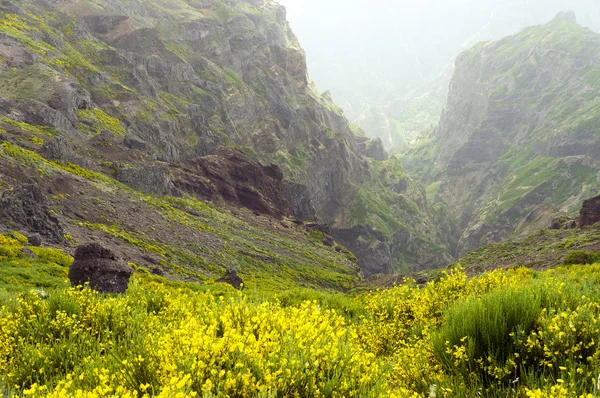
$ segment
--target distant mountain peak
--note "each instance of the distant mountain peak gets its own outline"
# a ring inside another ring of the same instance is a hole
[[[574,11],[565,11],[558,13],[554,20],[557,21],[563,21],[568,22],[577,23],[577,19],[576,15]]]

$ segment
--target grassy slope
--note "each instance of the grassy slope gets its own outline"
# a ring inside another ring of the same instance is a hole
[[[64,277],[70,258],[56,250],[34,248],[39,258],[33,262],[19,253],[25,239],[19,234],[5,234],[0,239],[0,393],[11,395],[62,396],[86,393],[105,396],[148,393],[152,395],[171,396],[177,393],[221,396],[240,393],[244,396],[277,396],[283,391],[302,396],[426,396],[434,383],[446,398],[482,395],[491,397],[570,396],[591,393],[600,365],[600,352],[595,342],[600,339],[600,298],[596,286],[600,277],[600,265],[575,265],[538,272],[521,268],[498,270],[469,279],[465,273],[456,270],[421,288],[412,281],[391,289],[355,295],[301,290],[274,294],[270,288],[238,292],[219,284],[173,283],[138,269],[125,296],[98,295],[88,290],[65,289]],[[45,291],[29,291],[28,285],[41,268],[63,270],[44,280]],[[12,273],[12,279],[6,283],[5,273]]]
[[[244,79],[232,70],[212,63],[198,72],[204,86],[175,80],[153,81],[158,96],[149,96],[145,87],[133,86],[139,83],[129,68],[111,64],[111,46],[89,34],[73,15],[47,9],[34,3],[22,4],[24,14],[5,14],[0,17],[0,27],[11,37],[25,44],[27,48],[39,55],[34,66],[0,73],[0,91],[5,97],[21,100],[34,99],[42,101],[54,95],[62,95],[56,82],[74,80],[90,93],[98,108],[78,111],[79,124],[77,128],[88,138],[97,138],[103,130],[111,133],[115,141],[111,146],[118,148],[124,134],[129,138],[134,130],[154,131],[157,126],[166,131],[177,125],[177,135],[168,138],[169,142],[153,143],[153,150],[160,152],[175,143],[193,155],[204,143],[194,130],[187,115],[191,112],[215,113],[212,117],[205,117],[211,138],[220,144],[242,147],[252,156],[280,165],[288,177],[304,183],[311,176],[305,172],[320,161],[318,154],[323,148],[315,148],[305,139],[286,136],[284,146],[272,154],[249,149],[258,141],[254,135],[279,130],[284,136],[288,133],[267,121],[273,114],[252,126],[246,126],[242,120],[232,120],[227,113],[248,107],[261,114],[269,111],[265,76],[274,77],[271,70],[253,71],[253,76]],[[409,228],[414,236],[416,249],[411,253],[398,253],[395,260],[395,269],[406,269],[426,260],[422,254],[430,249],[448,258],[449,251],[435,220],[431,216],[439,216],[431,209],[415,204],[423,199],[413,183],[408,194],[398,195],[386,187],[386,178],[380,178],[380,169],[390,167],[390,162],[379,163],[372,161],[373,175],[367,182],[346,182],[355,185],[342,200],[346,209],[335,221],[341,228],[366,222],[390,236],[399,228]],[[256,7],[244,2],[215,2],[214,10],[203,10],[180,0],[167,2],[117,1],[108,6],[102,1],[91,1],[95,6],[67,2],[62,6],[76,14],[115,13],[130,16],[136,25],[127,28],[155,27],[166,47],[189,65],[204,65],[214,54],[210,47],[199,49],[173,37],[177,34],[176,24],[202,19],[222,24],[241,14],[257,18],[284,35],[289,51],[299,51],[298,43],[274,13],[278,11],[267,2],[264,7]],[[308,88],[304,92],[291,84],[281,90],[287,104],[295,110],[316,108],[333,112],[339,118],[344,117],[339,108]],[[117,159],[111,148],[106,151],[88,148],[84,156],[100,164],[139,162],[143,154],[133,151],[121,151]],[[300,127],[324,142],[333,138],[337,145],[347,145],[338,131],[332,131],[320,117],[318,123],[308,120],[299,121]],[[55,135],[66,135],[61,131],[54,131],[52,135],[37,134],[35,140],[39,147]],[[103,81],[100,85],[92,82],[98,73],[102,73]],[[244,32],[244,36],[257,32]]]
[[[144,256],[154,257],[159,266],[172,278],[205,281],[220,276],[226,267],[238,270],[249,287],[259,285],[282,289],[293,285],[316,286],[341,290],[351,287],[358,277],[358,271],[352,255],[343,250],[336,251],[313,238],[310,233],[286,221],[282,224],[277,221],[255,217],[242,211],[236,216],[227,210],[220,210],[190,197],[178,198],[152,196],[135,191],[102,174],[90,171],[77,166],[47,161],[35,153],[5,141],[0,148],[0,162],[7,167],[18,167],[21,172],[37,175],[40,186],[47,187],[64,178],[71,182],[67,186],[79,185],[77,194],[73,190],[55,195],[52,201],[52,209],[61,220],[73,247],[78,243],[98,238],[146,267],[150,267]]]

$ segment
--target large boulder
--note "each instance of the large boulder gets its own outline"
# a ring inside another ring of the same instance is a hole
[[[97,243],[93,243],[79,246],[75,253],[75,260],[69,270],[69,278],[73,286],[82,286],[89,282],[89,286],[93,289],[101,293],[125,293],[127,289],[130,278],[134,271],[128,264],[121,260],[110,250],[105,248]]]
[[[600,222],[600,196],[598,196],[587,200],[583,203],[578,223],[578,226],[582,228],[586,226],[589,226]]]
[[[30,233],[38,233],[55,243],[62,243],[64,240],[64,232],[57,218],[51,213],[48,201],[37,184],[21,184],[11,190],[4,191],[1,195],[0,200],[0,223],[5,225],[12,229],[18,230],[22,229]]]
[[[236,289],[239,290],[243,290],[243,287],[244,283],[242,279],[237,273],[235,270],[227,269],[226,272],[225,276],[224,276],[216,281],[222,283],[226,283],[232,286]]]

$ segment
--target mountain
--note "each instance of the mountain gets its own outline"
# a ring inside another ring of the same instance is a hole
[[[445,224],[447,214],[426,202],[424,190],[405,175],[398,158],[388,158],[380,140],[367,138],[362,131],[350,123],[327,94],[318,94],[307,75],[305,55],[286,20],[285,9],[272,1],[204,0],[36,1],[30,2],[3,1],[0,6],[0,119],[3,143],[0,170],[5,195],[32,183],[40,187],[64,233],[73,238],[72,246],[90,239],[108,239],[139,262],[144,251],[154,253],[154,261],[202,279],[217,276],[223,267],[235,268],[244,276],[273,269],[273,264],[287,263],[280,256],[293,258],[293,280],[317,282],[310,267],[332,266],[333,247],[314,252],[320,260],[310,265],[311,257],[297,258],[295,253],[311,252],[289,244],[277,245],[281,219],[331,224],[333,236],[358,255],[362,274],[387,273],[400,269],[442,266],[451,259]],[[13,220],[10,227],[44,233],[55,243],[64,242],[58,229],[28,224],[28,220]],[[208,242],[199,235],[213,211],[221,212],[213,222]],[[320,235],[295,226],[285,236],[305,242],[304,234]],[[335,271],[358,276],[351,266]],[[237,246],[233,235],[241,235],[244,248]],[[190,227],[190,216],[200,218]],[[235,215],[246,208],[250,215]],[[217,207],[208,211],[206,201]],[[153,205],[139,199],[152,198]]]
[[[449,92],[447,106],[437,127],[404,157],[410,175],[416,176],[427,185],[429,196],[451,208],[460,225],[462,232],[457,251],[463,253],[488,243],[503,240],[509,236],[526,234],[548,226],[557,214],[571,215],[579,209],[583,200],[596,195],[600,189],[600,131],[599,84],[600,60],[596,52],[600,44],[600,36],[577,24],[573,12],[560,14],[548,24],[525,29],[516,35],[497,41],[483,42],[458,57]]]
[[[400,1],[376,0],[367,7],[360,1],[322,0],[280,0],[287,7],[290,22],[308,53],[308,68],[318,87],[322,90],[329,89],[334,99],[345,111],[349,119],[365,130],[368,137],[381,137],[388,150],[412,142],[424,130],[437,123],[444,106],[455,57],[481,40],[495,40],[513,34],[526,27],[547,22],[560,11],[574,10],[583,25],[598,31],[600,27],[600,8],[594,0],[510,0],[499,2],[495,0],[458,0],[450,1],[430,0],[422,1],[412,0]]]

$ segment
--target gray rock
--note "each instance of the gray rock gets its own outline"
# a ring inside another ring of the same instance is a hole
[[[65,137],[56,137],[56,138],[45,143],[42,149],[42,156],[47,159],[58,161],[62,163],[70,163],[79,165],[82,167],[90,169],[95,169],[90,161],[75,153],[75,152],[70,142]]]
[[[392,261],[389,247],[384,234],[368,226],[361,225],[352,228],[344,229],[333,229],[333,236],[337,242],[341,244],[351,251],[359,259],[359,266],[366,278],[375,274],[392,274]]]
[[[37,233],[48,238],[55,243],[62,243],[64,240],[64,232],[56,216],[50,213],[49,203],[37,184],[22,184],[11,190],[4,191],[0,198],[0,222],[2,222],[10,224],[18,229],[23,229],[31,233]]]
[[[28,242],[31,246],[35,246],[37,247],[41,246],[42,242],[42,238],[40,234],[38,233],[33,233],[35,234],[31,234],[27,235]]]
[[[159,195],[173,195],[178,193],[172,181],[170,172],[166,165],[156,164],[142,164],[117,169],[116,175],[116,179],[126,185],[134,189]]]
[[[23,249],[22,247],[20,251],[25,255],[31,259],[35,259],[38,257],[29,249],[24,247]]]
[[[134,271],[128,264],[117,258],[115,254],[110,250],[102,247],[98,242],[79,246],[75,253],[75,260],[69,270],[69,278],[73,286],[82,286],[88,283],[91,288],[101,293],[125,293],[127,289],[130,278]]]
[[[314,221],[317,219],[315,210],[308,188],[304,185],[295,183],[284,179],[283,186],[283,191],[285,199],[288,203],[291,216],[304,221]]]

